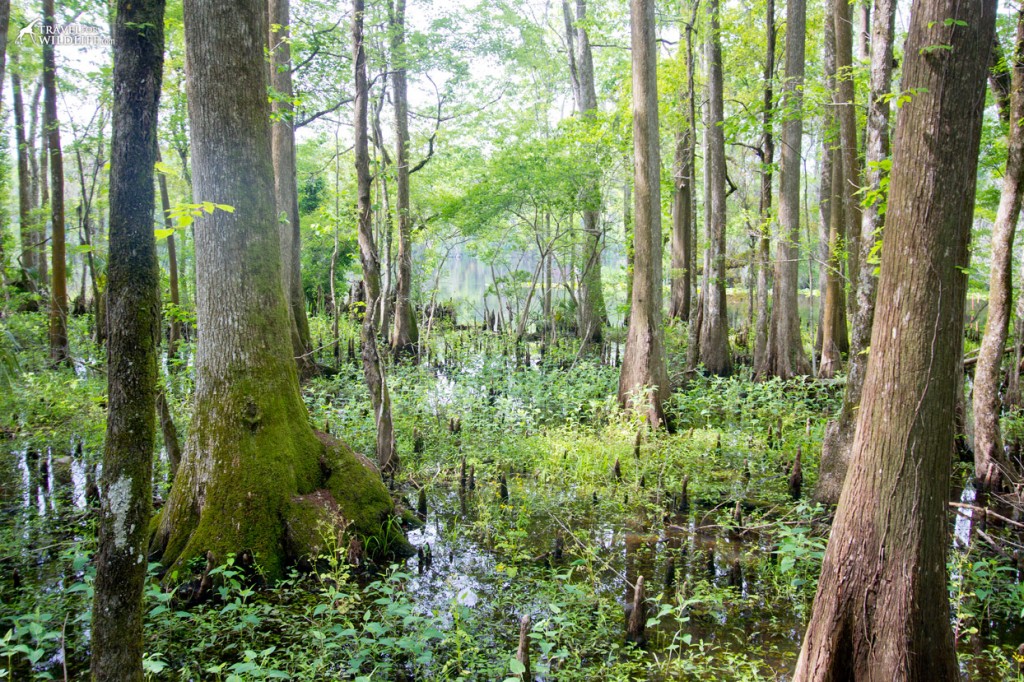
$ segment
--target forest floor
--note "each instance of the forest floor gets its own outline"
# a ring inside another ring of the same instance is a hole
[[[810,501],[825,422],[840,406],[843,383],[808,380],[752,382],[746,367],[729,379],[697,377],[673,393],[668,409],[675,431],[654,432],[616,404],[618,341],[613,337],[601,356],[582,353],[572,340],[518,358],[503,337],[477,331],[449,330],[435,334],[425,362],[392,366],[389,374],[402,467],[395,493],[413,511],[423,490],[425,523],[407,533],[424,554],[401,565],[349,567],[339,556],[271,586],[254,585],[232,561],[213,570],[215,590],[203,603],[188,605],[154,578],[147,589],[146,671],[157,680],[346,679],[520,680],[523,670],[515,658],[521,617],[530,615],[531,672],[537,679],[578,680],[674,679],[785,680],[793,667],[814,592],[831,513]],[[75,369],[45,368],[45,318],[27,314],[7,318],[8,343],[17,343],[20,372],[0,400],[0,679],[86,679],[95,512],[89,501],[104,438],[105,382],[100,351],[88,343],[84,319],[74,324]],[[1024,638],[1024,588],[1012,563],[971,540],[968,516],[951,516],[949,570],[954,631],[964,674],[975,680],[1021,680],[1014,652]],[[303,388],[312,423],[346,439],[359,451],[372,452],[375,432],[359,365],[347,361],[343,339],[338,375],[314,380]],[[192,382],[186,350],[164,365],[164,385],[181,434],[187,433]],[[646,581],[646,646],[626,644],[626,611],[639,575]],[[793,500],[786,481],[798,450],[803,454],[803,499]],[[685,333],[669,329],[670,368],[681,368]],[[950,500],[971,500],[966,466],[957,467]],[[157,463],[157,505],[167,493],[164,456]],[[326,320],[314,319],[314,339],[328,336]],[[320,361],[334,363],[328,348]],[[357,338],[354,324],[343,333]]]

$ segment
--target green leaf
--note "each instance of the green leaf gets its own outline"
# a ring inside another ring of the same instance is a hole
[[[522,675],[526,670],[525,665],[517,659],[513,657],[509,661],[509,667],[512,672],[517,675]]]

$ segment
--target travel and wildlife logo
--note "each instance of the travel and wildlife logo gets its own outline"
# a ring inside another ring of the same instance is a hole
[[[73,22],[59,26],[46,26],[41,18],[37,17],[19,31],[15,42],[22,44],[28,42],[39,45],[89,47],[100,46],[108,46],[112,44],[111,38],[101,28],[86,24]]]

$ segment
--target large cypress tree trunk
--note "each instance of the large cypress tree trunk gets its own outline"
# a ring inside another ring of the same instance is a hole
[[[838,500],[846,472],[856,424],[856,414],[861,398],[874,315],[877,278],[874,274],[874,265],[868,260],[876,240],[880,239],[884,220],[878,203],[869,203],[862,211],[860,284],[857,289],[858,304],[853,326],[852,350],[843,405],[838,419],[828,424],[823,444],[818,483],[815,490],[815,499],[834,505]],[[870,47],[871,81],[866,132],[866,187],[869,192],[879,192],[884,174],[880,164],[889,156],[889,94],[892,82],[893,46],[896,4],[893,0],[876,0]]]
[[[301,279],[300,243],[301,239],[297,181],[292,97],[293,93],[289,29],[290,25],[290,0],[268,0],[270,24],[280,28],[269,33],[270,59],[270,84],[274,92],[272,110],[274,117],[272,132],[272,147],[275,176],[275,199],[278,215],[282,257],[282,280],[292,318],[291,331],[293,350],[301,376],[309,376],[317,371],[311,355],[312,347]]]
[[[153,171],[157,158],[157,121],[162,75],[164,40],[164,0],[119,0],[114,24],[113,135],[111,139],[109,249],[107,291],[109,323],[108,351],[108,412],[101,487],[102,511],[99,518],[92,628],[92,677],[96,680],[143,680],[143,590],[146,574],[146,542],[152,502],[152,460],[155,431],[155,407],[160,314],[160,281],[152,219],[155,205]]]
[[[44,123],[50,171],[50,197],[52,228],[51,251],[52,262],[51,269],[49,336],[50,360],[55,363],[66,363],[70,361],[67,326],[67,287],[65,230],[64,176],[57,103],[56,70],[53,42],[43,42]],[[55,33],[54,0],[43,0],[44,30],[49,36]]]
[[[1001,365],[1007,340],[1012,301],[1012,261],[1015,230],[1021,209],[1022,187],[1024,180],[1024,76],[1024,12],[1019,11],[1015,46],[1011,57],[1012,81],[1010,101],[1008,154],[1000,201],[992,236],[992,257],[986,325],[977,362],[973,395],[975,475],[979,486],[986,491],[998,491],[1006,464],[999,421],[1001,413],[1000,386]]]
[[[251,553],[273,579],[290,559],[315,551],[318,523],[336,524],[342,516],[358,534],[377,533],[393,506],[374,465],[328,436],[314,434],[300,394],[290,335],[289,311],[281,281],[281,252],[275,202],[267,71],[263,56],[268,30],[266,0],[235,0],[225,3],[185,0],[184,15],[195,200],[230,204],[234,211],[219,210],[195,222],[196,304],[199,333],[195,362],[196,384],[194,415],[186,451],[159,524],[155,545],[165,564],[180,568],[189,559],[209,552],[220,561],[229,553]]]
[[[724,115],[722,62],[718,0],[709,0],[708,7],[709,24],[705,41],[707,69],[708,114],[705,132],[705,182],[706,186],[705,227],[709,242],[711,270],[708,276],[709,282],[704,298],[704,306],[699,344],[699,359],[710,373],[728,375],[732,369],[732,359],[729,347],[725,273],[726,243],[726,165],[723,123]]]
[[[628,333],[619,382],[618,399],[624,407],[645,387],[651,387],[648,404],[639,408],[646,411],[649,423],[655,428],[664,423],[663,401],[668,398],[670,391],[665,361],[662,321],[662,255],[659,140],[654,0],[630,0],[633,94],[634,180],[634,273]]]
[[[871,348],[849,471],[825,556],[813,609],[793,680],[880,680],[931,681],[960,679],[950,626],[945,556],[947,543],[947,500],[954,435],[953,417],[961,341],[966,280],[961,271],[967,262],[984,97],[985,67],[996,14],[996,0],[916,0],[906,45],[902,88],[916,94],[900,109],[890,184],[885,245]]]
[[[788,0],[787,5],[786,59],[785,67],[784,100],[785,117],[782,126],[779,227],[780,237],[778,246],[768,343],[763,362],[756,370],[759,377],[775,376],[785,379],[810,372],[810,366],[803,348],[800,325],[798,292],[800,225],[800,183],[803,116],[802,112],[805,45],[806,41],[806,3],[801,0]]]

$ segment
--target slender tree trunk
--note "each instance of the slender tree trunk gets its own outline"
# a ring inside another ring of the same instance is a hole
[[[597,178],[589,178],[581,195],[584,238],[583,262],[579,303],[579,329],[587,341],[600,342],[607,316],[602,288],[602,269],[603,231],[600,224],[602,196]],[[596,113],[597,104],[592,53],[586,27],[587,17],[587,0],[575,0],[576,9],[575,26],[572,25],[569,0],[563,0],[563,12],[565,19],[570,56],[570,68],[577,107],[583,120],[592,120]]]
[[[832,378],[839,370],[842,360],[842,341],[846,333],[846,324],[840,315],[845,305],[841,268],[842,263],[839,255],[842,249],[844,220],[846,206],[842,199],[842,189],[844,178],[841,160],[838,155],[833,156],[831,186],[832,194],[830,201],[830,224],[828,246],[828,258],[825,264],[826,274],[826,285],[824,305],[824,314],[822,322],[823,334],[819,378]]]
[[[91,671],[93,680],[143,681],[143,592],[147,563],[147,536],[152,504],[152,456],[155,434],[155,410],[160,314],[159,270],[152,220],[155,205],[153,171],[157,156],[157,120],[161,88],[164,42],[164,0],[119,0],[114,24],[113,123],[110,169],[110,221],[107,295],[111,320],[107,359],[108,413],[102,477],[95,587],[91,628]]]
[[[288,561],[317,552],[323,527],[335,527],[339,513],[359,535],[377,534],[393,505],[374,465],[327,435],[313,433],[300,392],[290,336],[290,313],[282,285],[280,240],[274,194],[268,73],[263,58],[269,28],[266,0],[242,0],[226,3],[185,0],[184,19],[195,199],[229,203],[234,212],[218,210],[195,224],[196,306],[199,333],[195,361],[195,410],[184,457],[160,519],[154,546],[174,573],[194,557],[209,554],[218,562],[231,552],[259,563],[269,580],[279,577]]]
[[[857,114],[854,97],[855,86],[852,65],[852,27],[850,3],[837,0],[832,3],[836,45],[836,87],[834,100],[839,127],[840,147],[838,157],[841,161],[843,169],[842,195],[845,218],[845,243],[847,254],[847,274],[850,285],[847,300],[847,311],[855,317],[857,313],[857,291],[860,281],[860,254],[861,216],[859,191],[861,183],[861,171],[858,159],[857,126]]]
[[[412,305],[412,222],[410,196],[408,107],[407,80],[408,57],[405,47],[405,0],[394,0],[392,19],[392,58],[394,62],[392,73],[392,85],[395,113],[396,146],[396,194],[399,234],[398,261],[395,319],[391,342],[391,350],[397,356],[414,353],[419,338],[415,312]]]
[[[177,310],[181,305],[177,251],[175,234],[171,232],[167,239],[170,298],[172,304]],[[157,174],[161,203],[161,208],[165,229],[175,229],[171,216],[171,207],[166,176],[163,172]],[[170,324],[167,353],[172,357],[176,355],[177,347],[181,337],[181,324],[176,315]],[[158,162],[162,160],[158,148],[157,155]]]
[[[365,4],[363,0],[353,0],[354,13],[352,26],[353,46],[353,58],[355,67],[355,161],[357,181],[358,242],[367,298],[366,314],[373,318],[376,310],[369,305],[370,301],[379,302],[381,291],[380,262],[373,234],[372,223],[371,178],[369,166],[368,127],[368,102],[369,94],[366,69],[366,59],[363,41],[363,13]]]
[[[975,475],[979,487],[986,491],[998,491],[1007,465],[999,421],[1001,414],[1000,385],[1001,366],[1008,335],[1012,303],[1012,262],[1015,231],[1021,209],[1022,187],[1024,178],[1024,60],[1024,12],[1018,11],[1016,41],[1011,59],[1012,78],[1008,154],[1000,201],[992,236],[992,251],[987,318],[976,367],[973,397]]]
[[[51,254],[52,258],[51,277],[49,336],[50,358],[53,363],[68,363],[70,359],[67,326],[67,284],[65,234],[64,177],[57,104],[56,69],[53,43],[43,42],[44,119],[50,168],[52,232]],[[43,0],[44,30],[51,34],[55,31],[54,0]]]
[[[628,324],[630,316],[630,308],[633,297],[635,260],[633,236],[634,224],[632,210],[633,206],[632,189],[632,182],[628,177],[623,184],[623,227],[626,257],[626,298],[627,308],[624,318],[624,324]],[[627,160],[626,167],[628,171],[631,160]]]
[[[24,105],[20,74],[16,60],[12,54],[11,86],[12,84],[18,178],[19,212],[21,255],[22,285],[26,290],[33,291],[37,290],[38,260],[37,230],[35,226],[35,216],[33,210],[34,197],[31,188],[31,178],[29,157],[31,152],[26,138]]]
[[[272,146],[275,175],[275,201],[277,206],[282,257],[282,280],[293,321],[291,332],[293,351],[301,377],[311,376],[317,372],[311,353],[312,348],[301,277],[300,247],[301,243],[292,99],[293,95],[290,38],[290,0],[267,0],[271,30],[268,34],[270,59],[270,84],[274,93],[272,108],[273,115]]]
[[[665,361],[662,321],[662,253],[660,179],[660,161],[656,62],[657,54],[653,0],[630,0],[632,49],[635,225],[633,230],[634,258],[634,274],[628,333],[620,375],[618,400],[624,406],[639,398],[638,393],[648,386],[647,404],[637,407],[646,413],[649,422],[654,429],[665,422],[663,402],[668,398],[670,391]]]
[[[691,235],[693,187],[693,173],[689,163],[689,130],[687,126],[676,134],[676,140],[674,164],[674,188],[672,202],[672,220],[670,269],[671,293],[669,315],[671,319],[688,321],[690,314],[690,251],[692,250]]]
[[[370,393],[377,429],[377,461],[383,471],[397,471],[399,463],[395,445],[390,402],[385,374],[376,345],[376,317],[381,297],[380,263],[373,236],[371,194],[371,178],[369,168],[368,129],[368,89],[363,34],[364,0],[353,0],[353,19],[352,30],[355,73],[355,158],[357,180],[358,214],[358,238],[366,292],[366,308],[362,332],[362,356],[365,380]]]
[[[912,8],[901,87],[917,94],[901,108],[896,132],[888,206],[885,247],[871,347],[850,468],[828,544],[812,612],[793,681],[825,680],[934,681],[960,679],[951,632],[945,555],[948,543],[947,504],[954,433],[955,378],[960,358],[966,279],[960,271],[967,263],[984,97],[985,67],[996,15],[996,0],[916,0]],[[950,45],[950,50],[929,50],[933,45]]]
[[[861,259],[860,284],[857,289],[858,304],[853,326],[851,358],[842,408],[838,419],[828,424],[823,444],[818,483],[815,492],[815,499],[831,504],[837,503],[846,472],[856,424],[857,409],[860,403],[873,324],[877,281],[870,255],[877,239],[881,239],[884,218],[878,203],[869,203],[862,212]],[[876,0],[874,8],[875,19],[871,44],[871,85],[866,132],[866,187],[869,192],[879,192],[884,175],[881,164],[889,155],[889,94],[891,90],[896,3],[892,0]]]
[[[688,161],[695,184],[697,164],[696,157],[697,131],[697,103],[695,77],[694,33],[700,7],[700,0],[691,0],[691,17],[684,30],[687,59],[686,69],[688,120]],[[697,321],[701,314],[699,309],[702,304],[702,297],[698,299],[697,286],[698,275],[697,262],[698,238],[698,224],[695,216],[696,212],[695,208],[691,211],[694,215],[690,222],[690,244],[688,265],[690,297],[690,304],[688,320],[688,331],[687,371],[692,372],[696,366],[696,360],[699,356],[699,340],[701,325]],[[696,192],[691,188],[691,206],[696,207]],[[695,305],[698,309],[695,313]]]
[[[38,135],[39,143],[39,155],[32,154],[33,172],[35,187],[35,194],[38,198],[36,206],[39,210],[34,241],[38,246],[37,252],[38,280],[48,296],[49,290],[49,260],[46,246],[48,221],[44,214],[50,208],[48,146],[45,122],[45,114],[40,115],[40,107],[44,78],[40,76],[33,98],[29,140],[32,145]]]
[[[669,318],[690,322],[691,317],[692,264],[694,247],[692,226],[694,221],[694,189],[695,183],[693,123],[690,119],[693,111],[693,99],[692,80],[682,94],[681,111],[685,124],[676,134],[676,143],[674,161],[674,190],[672,200],[672,221],[670,271],[670,297]],[[692,47],[688,36],[690,29],[689,24],[683,24],[682,31],[687,37],[685,45],[680,44],[680,51],[684,50],[688,73],[692,68]],[[681,4],[680,11],[685,7],[685,0]]]
[[[709,22],[705,43],[707,67],[708,114],[705,132],[705,182],[706,186],[705,227],[709,242],[711,265],[708,288],[704,296],[704,309],[699,344],[699,359],[710,373],[728,375],[732,369],[732,360],[728,337],[725,270],[726,248],[726,165],[724,135],[722,127],[724,117],[722,61],[719,16],[719,0],[709,0],[707,7]]]
[[[1010,117],[1010,91],[1012,87],[1010,69],[1004,57],[998,34],[993,37],[990,58],[990,68],[988,74],[988,78],[1001,120],[1005,123],[1009,123]]]
[[[766,56],[763,77],[764,87],[761,159],[760,222],[754,248],[756,252],[754,259],[757,264],[756,324],[753,363],[755,370],[763,366],[766,360],[770,321],[769,302],[769,268],[772,215],[772,183],[775,145],[773,131],[773,105],[774,99],[773,86],[776,42],[775,9],[774,0],[766,0]]]
[[[800,207],[800,184],[803,117],[802,113],[805,46],[806,38],[806,4],[801,0],[788,0],[787,7],[786,58],[784,94],[786,117],[783,121],[780,190],[780,240],[778,246],[772,307],[767,348],[762,365],[756,370],[759,377],[775,376],[785,379],[809,373],[810,366],[803,348],[800,326],[798,280],[799,275]]]

